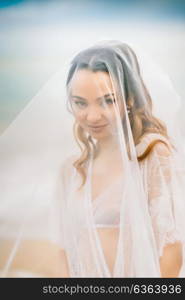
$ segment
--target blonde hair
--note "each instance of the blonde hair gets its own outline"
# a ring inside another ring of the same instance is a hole
[[[126,57],[127,61],[130,61],[131,67],[134,63],[134,72],[137,72],[139,83],[139,88],[135,83],[135,78],[133,77],[132,70],[128,69],[124,60],[114,48],[106,47],[100,49],[95,47],[87,49],[81,52],[73,59],[66,83],[67,87],[76,70],[83,69],[87,69],[93,72],[101,71],[110,74],[105,63],[105,59],[106,57],[113,71],[113,76],[118,80],[115,69],[115,64],[117,63],[122,66],[124,85],[124,96],[126,100],[126,104],[129,109],[129,117],[130,125],[135,145],[139,143],[145,134],[152,133],[159,133],[168,139],[167,129],[164,123],[152,115],[152,100],[141,77],[139,65],[134,51],[126,44],[121,43],[116,46]],[[74,136],[81,150],[81,156],[73,164],[82,177],[82,187],[86,181],[85,164],[89,158],[91,150],[95,158],[98,154],[98,149],[92,138],[87,134],[79,124],[75,123],[74,126]],[[156,143],[160,142],[160,138],[152,142],[141,156],[138,157],[138,161],[141,161],[147,157]],[[126,138],[126,141],[128,156],[130,158],[127,127],[124,123],[124,119],[122,123],[124,134]],[[140,91],[140,87],[144,94],[144,99],[147,101],[143,101]],[[102,62],[101,51],[103,51],[104,58]],[[95,59],[91,60],[93,56]]]
[[[135,111],[132,115],[130,122],[131,127],[134,141],[135,145],[139,143],[146,134],[151,133],[159,133],[164,136],[168,139],[167,131],[165,125],[158,119],[153,116],[150,116],[150,119],[146,119],[145,114],[142,114],[142,111]],[[85,184],[86,180],[86,174],[85,170],[84,165],[88,160],[90,156],[91,150],[93,153],[93,158],[97,157],[98,153],[98,149],[95,144],[91,136],[87,136],[83,128],[76,122],[74,125],[74,136],[81,150],[81,155],[73,164],[73,165],[82,177],[82,183],[80,188]],[[144,160],[149,154],[155,145],[159,142],[165,143],[164,140],[156,139],[152,141],[141,155],[137,157],[138,161]],[[145,128],[143,124],[148,121],[155,126],[152,128]],[[128,155],[129,157],[129,150],[127,146]],[[128,143],[128,140],[125,142]],[[165,145],[168,147],[168,144]]]

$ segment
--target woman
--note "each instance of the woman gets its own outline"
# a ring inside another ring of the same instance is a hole
[[[164,277],[178,277],[182,264],[183,252],[181,231],[176,228],[178,221],[178,205],[176,201],[175,189],[171,188],[176,177],[175,173],[177,168],[174,164],[175,152],[164,124],[152,115],[152,100],[141,77],[137,58],[133,51],[128,45],[121,43],[106,43],[108,44],[93,47],[82,52],[73,59],[67,80],[68,99],[76,122],[75,127],[75,136],[82,149],[81,155],[68,161],[64,167],[63,173],[66,177],[65,187],[72,171],[72,163],[76,170],[76,181],[81,175],[82,183],[71,204],[75,206],[76,215],[81,209],[84,186],[89,179],[91,192],[90,199],[91,204],[90,208],[93,212],[92,223],[85,224],[91,228],[95,224],[96,231],[90,230],[89,236],[93,239],[93,252],[89,257],[89,262],[94,263],[90,268],[86,270],[88,262],[83,259],[86,255],[87,245],[82,246],[83,258],[78,254],[75,259],[81,262],[82,269],[72,272],[73,276],[141,276],[156,276],[158,271],[157,259],[159,263],[160,275]],[[147,248],[143,247],[143,251],[147,250],[152,252],[140,266],[138,262],[141,258],[138,249],[133,250],[134,244],[138,242],[139,248],[142,241],[133,241],[132,238],[138,238],[137,234],[143,234],[152,239],[152,232],[154,240],[150,245],[144,238],[143,241]],[[134,202],[129,206],[125,206],[125,213],[121,208],[121,201],[126,201],[120,197],[126,193],[128,201]],[[143,212],[132,212],[137,209],[137,203],[133,197],[139,192],[142,199],[138,200],[138,205],[143,205]],[[154,259],[154,266],[149,270],[145,264],[147,260]],[[126,216],[126,211],[134,215],[138,220],[134,225],[130,225],[133,216]],[[141,177],[144,187],[144,195],[138,182],[134,184],[134,177],[137,182]],[[88,171],[87,163],[92,157],[91,175],[87,175]],[[144,215],[147,204],[150,220]],[[139,218],[147,218],[144,222],[139,225]],[[70,211],[70,200],[65,198],[64,202],[68,203]],[[141,226],[136,234],[134,226]],[[136,256],[138,260],[133,263],[129,260],[136,260],[131,256]],[[133,169],[129,164],[132,160],[134,164]],[[124,190],[135,189],[134,193]],[[122,251],[121,246],[121,234],[125,235],[122,239]],[[148,232],[142,232],[147,231],[144,225],[148,225]],[[136,158],[140,169],[138,172]],[[83,242],[89,244],[85,237]],[[73,264],[68,268],[73,270]],[[80,222],[84,222],[82,216]],[[127,235],[131,235],[130,240]],[[119,254],[119,250],[124,252]]]
[[[181,154],[169,133],[165,124],[153,115],[153,100],[142,78],[138,60],[133,50],[126,44],[115,41],[111,41],[98,44],[81,52],[75,56],[71,63],[66,82],[67,97],[70,110],[75,120],[74,131],[75,138],[81,150],[80,154],[69,156],[59,170],[54,203],[52,207],[50,219],[51,239],[57,245],[53,257],[55,268],[48,271],[50,276],[73,277],[175,277],[182,276],[183,270],[185,225],[182,212],[185,207],[183,196],[184,171]]]

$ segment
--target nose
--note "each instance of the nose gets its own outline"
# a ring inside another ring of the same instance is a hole
[[[100,108],[96,107],[89,107],[88,111],[87,112],[86,119],[89,123],[90,124],[96,124],[100,119],[101,121],[102,115],[102,113]]]

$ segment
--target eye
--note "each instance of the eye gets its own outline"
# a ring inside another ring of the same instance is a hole
[[[105,98],[102,102],[103,107],[104,106],[109,105],[113,105],[111,104],[115,103],[115,99],[113,98]]]
[[[113,98],[108,98],[104,100],[106,101],[105,102],[108,104],[113,104],[114,101],[115,103],[115,99]]]
[[[75,101],[74,104],[76,106],[79,108],[85,108],[87,105],[88,104],[82,101]]]

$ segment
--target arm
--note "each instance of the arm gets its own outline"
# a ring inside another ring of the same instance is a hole
[[[155,145],[152,155],[151,153],[152,160],[150,161],[151,165],[151,170],[149,182],[149,206],[156,243],[159,253],[160,268],[161,272],[161,277],[178,277],[182,265],[183,257],[182,243],[179,234],[178,229],[176,232],[177,219],[179,215],[179,212],[176,207],[179,199],[176,197],[180,197],[177,192],[176,185],[174,190],[174,182],[177,178],[177,169],[176,171],[177,166],[172,162],[171,153],[165,144],[159,143]]]
[[[21,277],[23,273],[25,278],[30,276],[32,277],[70,277],[69,272],[67,258],[65,250],[53,243],[47,241],[41,240],[22,240],[18,248],[11,264],[7,272],[4,274],[6,267],[7,262],[11,254],[10,250],[14,247],[14,240],[7,240],[1,241],[1,253],[2,253],[0,261],[0,275],[7,277]]]
[[[67,257],[66,253],[64,249],[59,249],[58,252],[59,259],[59,263],[57,267],[57,271],[55,275],[56,275],[55,277],[69,278],[70,277],[68,264]]]
[[[161,277],[178,277],[182,264],[182,246],[181,242],[176,242],[172,244],[168,244],[164,247],[162,256],[160,258],[160,263]]]
[[[53,199],[50,211],[50,229],[51,239],[55,246],[55,256],[53,260],[54,268],[53,267],[54,272],[52,277],[59,277],[66,278],[70,277],[68,261],[67,254],[65,247],[65,237],[67,233],[66,222],[66,213],[67,187],[68,179],[71,176],[67,173],[70,166],[69,161],[70,160],[66,160],[61,166],[58,177],[56,181],[55,193]]]

